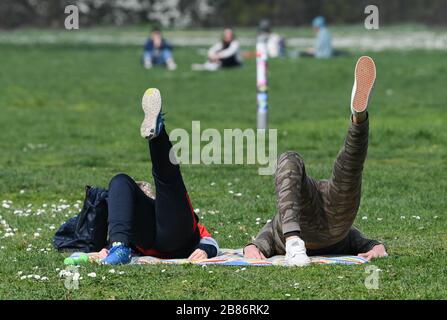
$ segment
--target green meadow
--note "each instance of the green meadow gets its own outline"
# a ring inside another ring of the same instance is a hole
[[[278,130],[278,154],[287,150],[296,150],[305,158],[307,173],[317,178],[329,178],[334,159],[343,142],[349,122],[349,105],[355,62],[360,54],[369,54],[376,60],[377,81],[370,107],[370,147],[364,172],[363,197],[356,224],[367,236],[385,241],[390,257],[370,262],[381,270],[378,290],[368,290],[365,286],[365,266],[315,265],[306,268],[260,267],[247,268],[214,266],[202,267],[189,265],[127,266],[112,267],[89,264],[78,268],[81,278],[78,290],[67,290],[59,274],[65,257],[52,248],[52,237],[61,223],[78,213],[85,184],[107,187],[110,177],[123,171],[137,179],[152,181],[151,166],[146,143],[139,135],[139,126],[142,119],[141,96],[147,87],[157,87],[162,91],[167,129],[183,128],[191,132],[191,121],[200,121],[201,129],[252,128],[256,125],[255,61],[248,59],[242,69],[212,73],[191,71],[190,64],[204,60],[195,47],[176,47],[175,55],[179,68],[174,73],[162,69],[144,70],[139,63],[141,49],[137,46],[86,44],[4,44],[0,45],[0,249],[0,299],[445,299],[447,291],[446,251],[447,247],[447,175],[446,86],[447,62],[444,51],[427,50],[366,52],[352,51],[349,55],[329,60],[295,59],[287,58],[270,61],[270,97],[269,126]],[[245,245],[276,212],[273,176],[260,176],[256,165],[183,165],[182,171],[194,207],[200,210],[201,221],[213,234],[223,248],[239,248]],[[87,276],[94,271],[96,277]]]

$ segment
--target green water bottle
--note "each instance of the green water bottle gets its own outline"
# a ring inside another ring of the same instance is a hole
[[[89,262],[89,258],[87,254],[85,253],[75,253],[71,255],[71,256],[64,259],[64,264],[67,265],[76,265]]]

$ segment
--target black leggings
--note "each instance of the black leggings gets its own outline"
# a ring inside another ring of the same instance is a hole
[[[198,220],[191,205],[180,171],[179,165],[172,164],[169,158],[169,153],[172,145],[164,128],[157,137],[149,141],[149,148],[152,161],[152,170],[156,191],[156,200],[151,199],[143,192],[132,178],[125,174],[119,174],[112,178],[109,185],[108,210],[109,239],[111,243],[120,242],[129,246],[135,246],[146,249],[154,249],[163,253],[169,253],[169,257],[174,258],[187,257],[193,251],[200,240],[197,225]]]

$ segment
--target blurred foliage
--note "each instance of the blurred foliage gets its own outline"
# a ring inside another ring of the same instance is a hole
[[[377,5],[380,13],[380,22],[386,24],[406,22],[416,22],[428,24],[447,24],[447,0],[427,0],[423,1],[417,0],[276,0],[247,0],[243,1],[233,0],[217,0],[212,2],[216,5],[216,14],[209,17],[213,25],[231,24],[240,25],[256,25],[259,20],[264,17],[270,18],[275,25],[298,25],[309,24],[313,17],[320,15],[325,16],[330,23],[344,24],[349,23],[362,23],[365,17],[364,10],[367,5]]]
[[[261,18],[270,18],[275,25],[286,25],[290,26],[308,24],[317,15],[324,15],[330,23],[342,24],[357,23],[362,23],[365,17],[364,9],[368,5],[373,4],[379,6],[380,16],[380,23],[387,24],[407,22],[414,22],[428,24],[447,24],[447,1],[442,0],[292,0],[130,0],[1,0],[0,4],[0,28],[14,28],[23,26],[52,27],[62,27],[65,19],[64,8],[71,3],[77,5],[80,11],[80,25],[115,25],[134,24],[151,22],[167,27],[205,27],[229,25],[248,26],[255,26]]]

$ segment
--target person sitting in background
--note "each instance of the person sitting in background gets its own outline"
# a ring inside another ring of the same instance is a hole
[[[151,69],[153,65],[157,65],[166,66],[170,70],[176,70],[177,66],[173,58],[172,51],[173,49],[171,44],[167,40],[162,37],[161,31],[158,27],[154,27],[151,32],[150,37],[147,41],[144,47],[143,58],[143,64],[146,69]]]
[[[329,31],[324,17],[318,16],[313,19],[312,24],[313,29],[316,33],[315,44],[314,48],[310,48],[305,52],[301,54],[303,56],[319,58],[329,58],[333,56],[333,52],[331,35]]]
[[[277,34],[272,32],[270,21],[268,19],[264,19],[259,22],[258,28],[258,33],[257,42],[265,42],[267,51],[268,58],[284,57],[286,48],[285,47],[285,39],[281,37],[281,36]],[[251,59],[256,57],[256,51],[243,51],[242,55],[244,59]]]
[[[223,39],[211,47],[208,51],[208,61],[203,64],[193,64],[192,67],[193,70],[204,70],[213,71],[217,70],[221,68],[226,68],[237,67],[242,65],[242,61],[240,51],[240,45],[236,38],[232,29],[230,28],[225,28],[223,34]]]
[[[259,36],[263,36],[266,37],[267,51],[269,59],[270,58],[283,57],[285,54],[285,40],[281,36],[276,33],[272,32],[270,21],[266,19],[260,21],[258,28],[258,32]]]

